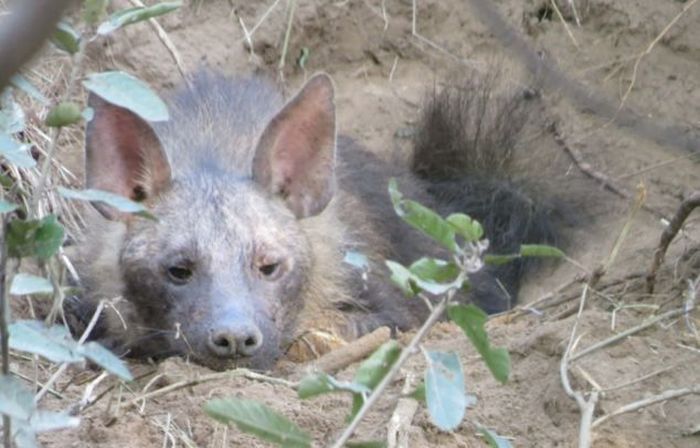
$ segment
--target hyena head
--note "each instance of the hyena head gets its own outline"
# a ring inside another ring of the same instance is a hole
[[[299,221],[322,213],[332,198],[335,188],[335,118],[332,81],[325,75],[317,75],[269,121],[249,148],[235,149],[249,152],[247,167],[212,166],[185,171],[186,175],[174,175],[167,153],[151,126],[132,112],[92,95],[89,102],[96,113],[86,129],[86,177],[88,187],[113,192],[147,204],[158,221],[125,215],[102,204],[94,204],[105,218],[123,223],[124,235],[120,242],[118,262],[123,294],[131,309],[125,344],[135,356],[183,355],[212,368],[221,369],[236,365],[265,370],[273,364],[294,329],[297,316],[304,305],[302,292],[314,258]]]

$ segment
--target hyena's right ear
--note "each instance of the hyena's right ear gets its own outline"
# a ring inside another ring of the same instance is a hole
[[[334,89],[330,77],[325,74],[318,74],[311,78],[301,90],[269,123],[260,138],[253,161],[253,179],[266,190],[284,199],[288,207],[299,219],[316,215],[324,210],[334,195],[336,186],[335,176],[336,127],[335,116]]]
[[[171,172],[167,157],[157,136],[149,124],[130,110],[114,105],[91,93],[87,102],[94,111],[94,118],[87,123],[86,136],[86,181],[87,187],[111,192],[139,202],[153,197],[167,188],[171,181]],[[100,204],[93,204],[107,219],[116,219],[122,217],[120,213],[110,207]]]

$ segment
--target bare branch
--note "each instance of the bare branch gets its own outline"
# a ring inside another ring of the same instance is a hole
[[[0,17],[0,62],[0,91],[6,86],[10,79],[41,47],[43,43],[53,32],[57,23],[72,0],[15,0],[9,7],[10,13]]]

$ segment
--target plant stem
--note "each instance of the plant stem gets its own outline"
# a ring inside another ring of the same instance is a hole
[[[4,213],[0,221],[1,226],[0,233],[0,334],[2,365],[2,376],[9,376],[9,333],[8,329],[10,317],[10,310],[8,298],[6,294],[7,260],[7,253],[5,241],[6,229],[6,216]],[[4,448],[12,448],[12,437],[10,416],[3,414],[3,420]]]
[[[353,433],[362,419],[377,400],[405,363],[417,350],[419,344],[429,331],[442,316],[448,304],[454,295],[454,290],[450,290],[445,298],[444,298],[435,306],[427,319],[410,342],[408,346],[403,349],[398,359],[367,399],[355,417],[332,447],[334,448],[342,448]]]

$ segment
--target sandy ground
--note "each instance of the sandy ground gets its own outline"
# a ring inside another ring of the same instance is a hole
[[[622,130],[612,116],[581,103],[564,85],[542,80],[541,110],[521,145],[531,149],[523,158],[535,178],[546,178],[547,188],[578,209],[577,222],[566,229],[567,253],[580,265],[592,270],[608,257],[630,214],[639,186],[643,185],[649,210],[637,211],[613,264],[595,290],[579,320],[577,351],[641,323],[645,318],[682,306],[688,282],[700,273],[700,215],[696,212],[670,250],[654,295],[645,294],[642,272],[648,268],[663,225],[660,216],[670,217],[685,196],[700,186],[698,159],[700,124],[700,5],[688,9],[659,40],[654,40],[690,2],[666,0],[587,0],[576,2],[579,27],[566,1],[559,1],[565,25],[547,1],[500,0],[489,2],[544,63],[558,66],[567,77],[616,108],[622,101],[641,118]],[[381,155],[401,154],[424,91],[451,75],[476,76],[499,64],[506,88],[537,86],[513,42],[500,39],[503,30],[494,30],[471,1],[435,0],[417,2],[416,35],[412,34],[412,2],[404,0],[327,2],[299,0],[293,19],[283,84],[291,92],[315,71],[329,72],[336,82],[340,132],[350,135]],[[461,353],[469,391],[479,399],[455,433],[442,433],[432,426],[424,409],[419,410],[409,432],[411,446],[471,447],[487,445],[474,433],[477,421],[508,437],[516,447],[576,446],[579,430],[579,409],[563,391],[558,368],[576,318],[572,307],[582,290],[580,284],[556,291],[582,271],[572,263],[544,267],[530,276],[522,291],[521,303],[531,302],[548,293],[571,299],[564,304],[540,309],[541,313],[512,314],[494,319],[489,326],[493,339],[510,350],[513,362],[512,380],[503,387],[492,378],[461,333],[445,323],[434,330],[425,346]],[[212,372],[179,360],[170,360],[157,366],[131,363],[135,374],[157,373],[145,377],[130,389],[115,387],[84,412],[81,427],[41,437],[45,446],[149,447],[154,446],[267,446],[207,418],[200,408],[209,398],[232,396],[258,399],[283,413],[313,434],[318,447],[330,443],[344,426],[349,400],[337,395],[301,402],[287,386],[236,378],[207,382],[138,403],[138,407],[115,411],[117,400],[132,400],[145,386],[150,390]],[[700,341],[682,319],[668,320],[580,359],[570,371],[572,386],[577,391],[601,391],[594,419],[629,403],[667,391],[700,385]],[[191,1],[179,11],[160,20],[178,50],[188,71],[207,66],[231,74],[261,72],[276,79],[287,18],[286,2],[206,1]],[[611,418],[592,430],[595,447],[684,447],[699,446],[700,397],[688,395]],[[169,53],[148,24],[138,24],[93,47],[87,58],[91,68],[116,68],[132,72],[162,91],[181,83],[181,77]],[[359,439],[383,439],[401,382],[394,385],[358,430]],[[95,373],[74,368],[57,383],[63,398],[47,397],[47,406],[62,410],[78,400]],[[605,175],[629,197],[606,190],[599,182],[584,175],[554,138],[550,124],[593,170]],[[69,166],[78,166],[82,150],[78,145],[61,155]],[[404,375],[420,376],[423,365],[418,356],[405,369]],[[303,70],[295,61],[305,47],[309,55]],[[246,45],[241,22],[252,34],[252,47]],[[638,56],[653,43],[653,47],[633,69]],[[98,386],[98,394],[111,384],[109,379]],[[339,375],[351,377],[355,365]]]

